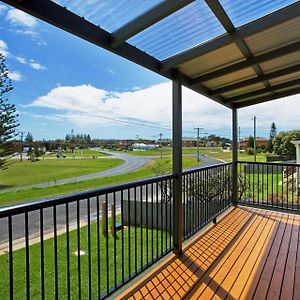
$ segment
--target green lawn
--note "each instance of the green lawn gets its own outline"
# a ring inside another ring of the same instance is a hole
[[[94,157],[92,156],[99,157],[103,157],[108,155],[104,153],[96,150],[86,149],[77,149],[79,150],[74,150],[74,152],[70,151],[71,150],[63,151],[63,155],[65,155],[67,157],[74,157],[72,156],[79,157]]]
[[[99,172],[122,164],[123,161],[119,159],[113,159],[110,158],[106,159],[47,159],[34,162],[28,161],[28,160],[20,162],[18,161],[14,163],[6,170],[0,172],[0,187],[4,188],[9,187],[14,187],[30,185],[63,179],[88,174]]]
[[[165,158],[163,159],[158,159],[154,161],[148,165],[136,171],[128,173],[96,179],[88,180],[50,187],[40,188],[35,188],[24,190],[18,190],[0,194],[0,206],[7,205],[11,205],[20,202],[25,202],[38,199],[60,195],[63,195],[75,192],[82,191],[99,187],[107,186],[115,184],[119,184],[132,181],[139,179],[145,178],[152,177],[156,175],[153,170],[161,163],[166,164],[171,167],[171,158]],[[184,157],[183,161],[183,165],[184,169],[186,169],[198,165],[198,163],[196,159],[192,157]]]
[[[106,251],[106,239],[102,232],[101,224],[99,227],[99,237],[97,231],[97,223],[93,223],[90,230],[91,244],[90,250],[92,295],[92,299],[97,299],[98,295],[98,271],[100,276],[100,289],[102,294],[106,293],[107,277],[108,276],[109,289],[115,287],[115,274],[117,282],[122,282],[122,263],[124,266],[124,276],[125,280],[131,274],[152,260],[152,232],[153,234],[153,257],[158,256],[172,245],[172,237],[168,232],[154,229],[150,229],[130,227],[118,232],[115,240],[110,234],[108,240],[108,251]],[[67,236],[66,234],[59,235],[57,240],[58,284],[58,299],[67,299],[67,262],[69,253],[70,265],[70,285],[71,299],[78,299],[78,258],[74,253],[77,249],[77,230],[72,230],[69,235],[70,247],[68,253],[66,244]],[[14,299],[24,299],[26,294],[26,256],[25,249],[21,249],[13,252],[14,284]],[[45,299],[55,299],[54,238],[44,241],[44,251],[45,289]],[[40,243],[30,246],[30,283],[31,287],[30,291],[31,299],[41,299],[41,263],[40,259],[41,247]],[[86,255],[80,256],[81,287],[82,299],[88,299],[89,262],[88,255],[88,226],[80,228],[80,249],[84,251]],[[7,253],[0,257],[0,270],[1,274],[0,287],[0,299],[9,299],[9,258]],[[100,263],[98,266],[98,244],[99,248]],[[147,238],[150,243],[147,249]],[[116,265],[113,257],[116,256]],[[130,248],[128,242],[130,239]],[[116,272],[113,271],[116,266]]]

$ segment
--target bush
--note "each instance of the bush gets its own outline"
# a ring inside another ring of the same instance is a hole
[[[254,149],[252,148],[247,148],[246,151],[247,154],[250,155],[254,155]]]

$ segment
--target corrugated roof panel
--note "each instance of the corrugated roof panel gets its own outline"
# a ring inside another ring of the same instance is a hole
[[[272,85],[274,85],[290,81],[295,79],[299,79],[300,77],[300,72],[294,72],[296,73],[292,73],[284,76],[279,77],[269,80],[269,83]]]
[[[277,90],[277,92],[285,92],[296,89],[300,88],[300,84],[296,85],[295,85],[291,87],[282,88]]]
[[[136,35],[128,40],[128,42],[140,49],[160,60],[163,60],[178,53],[182,52],[220,35],[226,32],[224,29],[207,5],[203,0],[196,0],[196,1],[167,17]]]
[[[273,60],[268,61],[260,64],[261,69],[265,72],[267,73],[280,69],[293,65],[300,63],[300,51],[298,51],[293,53],[292,53],[278,58]]]
[[[237,27],[255,20],[275,11],[294,3],[298,0],[246,0],[248,1],[242,0],[219,0],[219,1],[235,26]]]
[[[247,69],[240,70],[223,76],[204,82],[204,85],[211,89],[217,88],[230,84],[238,82],[244,80],[252,78],[257,76],[253,69],[251,68],[245,68]]]
[[[246,87],[244,87],[230,91],[226,92],[221,94],[221,96],[226,97],[224,98],[236,96],[250,92],[261,89],[265,87],[263,84],[264,83],[255,83],[257,84],[250,85]]]
[[[246,101],[251,100],[259,99],[265,96],[270,96],[274,93],[270,92],[268,92],[261,94],[262,95],[248,97],[243,99],[244,100],[239,100],[233,102],[235,103],[241,103]],[[230,100],[229,98],[228,100]]]
[[[241,61],[245,59],[243,55],[235,44],[231,44],[226,46],[199,57],[180,65],[179,68],[182,72],[191,77],[196,77],[203,74],[216,69]]]
[[[154,7],[164,0],[149,0],[145,1],[135,0],[89,0],[85,1],[79,0],[56,0],[52,1],[60,5],[91,22],[97,25],[109,32],[112,32]]]
[[[281,47],[296,41],[300,40],[300,17],[297,17],[279,25],[273,27],[267,30],[261,32],[244,39],[253,54],[256,55]]]

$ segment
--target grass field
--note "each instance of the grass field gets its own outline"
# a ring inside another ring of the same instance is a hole
[[[0,172],[0,187],[2,188],[22,186],[30,185],[68,178],[99,172],[123,164],[121,159],[107,159],[47,159],[34,162],[29,161],[15,162],[6,170]]]
[[[199,151],[201,155],[206,155],[210,157],[223,160],[227,162],[233,161],[232,160],[232,152],[230,151],[223,151],[221,147],[200,147]],[[157,149],[156,150],[138,151],[127,151],[126,153],[131,155],[150,156],[160,156],[160,151],[161,150]],[[239,152],[239,160],[247,161],[251,161],[255,160],[253,155],[249,155],[243,152]],[[197,154],[197,148],[195,147],[186,147],[182,149],[183,154]],[[162,152],[163,156],[169,156],[173,153],[172,152],[171,148],[167,147],[162,149]],[[265,154],[258,153],[257,156],[257,161],[261,162],[266,161],[266,157]]]
[[[67,194],[75,192],[82,191],[90,189],[133,181],[139,179],[151,177],[156,175],[153,170],[161,163],[169,165],[169,169],[171,166],[171,158],[165,158],[163,159],[158,159],[154,161],[148,165],[136,171],[128,173],[96,179],[87,180],[83,181],[43,188],[35,188],[20,190],[12,191],[5,193],[0,193],[0,206],[7,205],[11,205],[20,202],[27,202],[33,200]],[[196,159],[192,157],[184,157],[183,162],[183,166],[185,170],[192,167],[198,165],[198,163]]]
[[[172,245],[171,235],[165,231],[148,229],[137,227],[136,230],[132,227],[119,231],[115,239],[110,234],[108,240],[108,248],[106,251],[106,239],[102,232],[101,224],[99,227],[99,236],[97,230],[97,223],[93,223],[90,230],[91,244],[90,250],[92,299],[97,299],[100,294],[106,293],[107,279],[109,288],[113,288],[116,282],[122,282],[122,271],[121,267],[123,262],[124,268],[124,278],[126,279],[129,275],[147,264],[152,258],[152,248],[154,257],[158,256]],[[69,256],[70,284],[71,299],[79,299],[78,292],[78,257],[73,253],[78,250],[77,243],[77,229],[69,232],[70,247],[68,252],[66,247],[67,234],[62,234],[57,237],[58,289],[58,299],[68,299],[67,294],[67,262]],[[55,250],[54,238],[44,241],[44,251],[45,299],[55,299],[55,263],[54,248]],[[30,293],[31,299],[41,299],[41,244],[39,243],[29,247],[30,263],[30,282],[31,286]],[[14,276],[14,299],[24,299],[26,294],[26,266],[25,268],[26,256],[25,249],[21,249],[13,252]],[[88,251],[88,229],[87,226],[80,228],[80,248],[86,254],[80,257],[81,299],[88,299],[89,262]],[[1,274],[0,287],[0,299],[9,299],[9,261],[8,254],[0,255],[0,270]],[[153,243],[153,249],[150,245],[147,249],[147,237],[149,242]],[[100,276],[100,293],[98,288],[98,275]],[[100,258],[98,266],[98,253]],[[113,260],[116,255],[116,262]],[[122,251],[124,256],[122,261]],[[128,243],[130,239],[130,248]]]
[[[99,151],[88,149],[77,149],[79,150],[74,150],[74,153],[68,150],[69,151],[63,151],[63,155],[65,155],[67,157],[74,157],[72,156],[79,157],[94,157],[92,156],[99,157],[103,157],[108,155],[104,153]]]

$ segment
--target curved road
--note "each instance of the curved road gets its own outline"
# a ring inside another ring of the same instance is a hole
[[[104,171],[92,174],[64,180],[58,181],[60,183],[83,180],[91,178],[96,178],[113,175],[120,174],[138,169],[157,157],[149,156],[148,157],[142,156],[135,156],[122,153],[113,153],[107,152],[117,158],[123,159],[125,162],[120,166]],[[18,248],[24,246],[24,214],[16,215],[12,218],[13,228],[12,236],[13,234],[14,245]],[[30,239],[33,240],[39,236],[40,224],[40,215],[38,210],[29,213],[29,229]],[[53,230],[53,207],[43,209],[44,217],[43,225],[45,237],[46,239],[48,234],[50,234],[48,238],[52,236]],[[7,250],[8,234],[8,219],[0,219],[0,254]],[[66,225],[66,209],[64,204],[57,206],[56,214],[58,230],[63,232]],[[69,204],[69,221],[72,228],[77,219],[77,211],[76,202]],[[86,223],[87,215],[87,201],[82,201],[80,208],[80,213],[81,227]],[[202,155],[200,156],[201,162],[201,167],[222,163],[221,161]],[[97,218],[97,214],[96,199],[91,197],[91,206],[90,211],[92,220]],[[116,202],[118,208],[121,202],[121,197],[118,192],[116,195]],[[135,199],[140,199],[139,189]],[[37,185],[40,186],[47,186],[49,183]],[[106,198],[102,197],[101,196],[100,203]],[[191,156],[195,157],[195,155],[187,155]],[[108,197],[111,198],[112,194]]]

